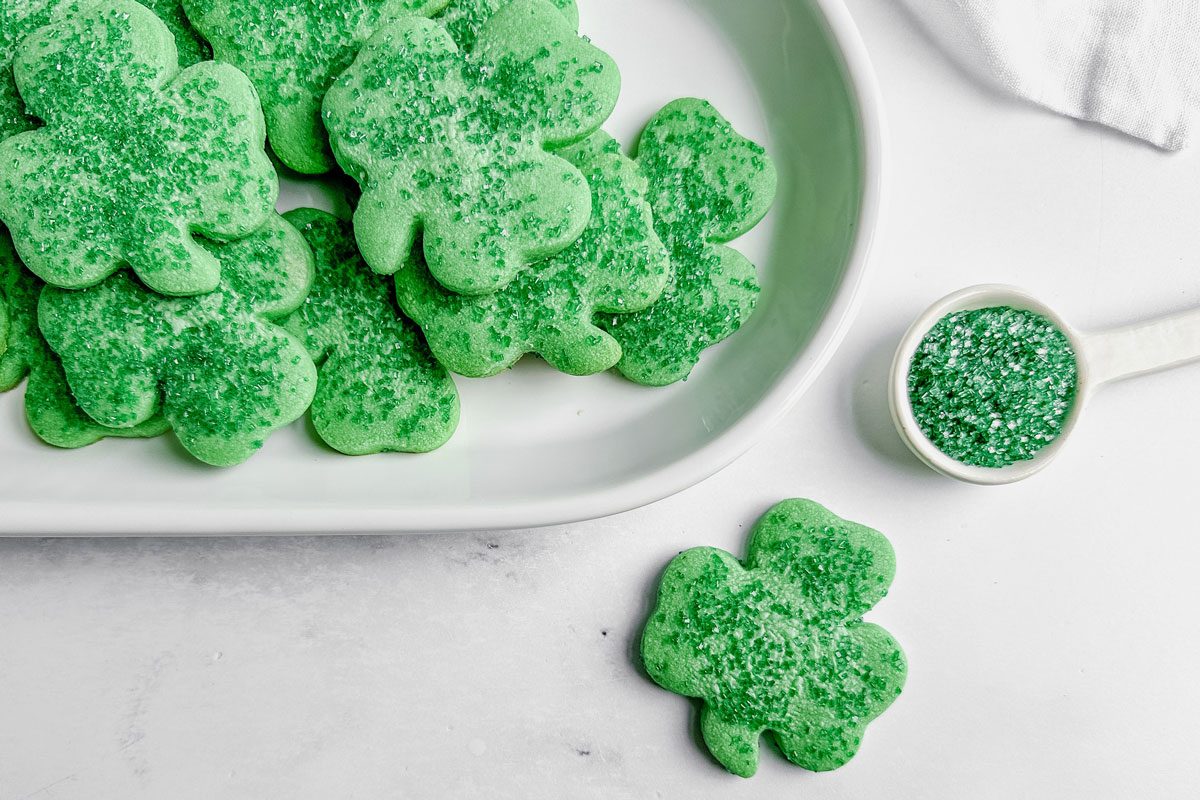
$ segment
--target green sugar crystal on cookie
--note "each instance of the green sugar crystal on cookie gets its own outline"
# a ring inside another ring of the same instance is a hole
[[[167,297],[147,290],[126,271],[82,292],[47,288],[42,295],[39,314],[41,331],[62,361],[70,387],[81,408],[92,418],[109,427],[133,427],[162,413],[184,447],[202,461],[221,467],[241,463],[260,448],[269,434],[301,417],[311,404],[317,382],[316,369],[302,342],[277,324],[301,306],[313,278],[313,257],[303,237],[282,219],[273,215],[259,231],[234,243],[204,244],[223,267],[221,285],[212,293],[191,297]]]
[[[336,159],[364,190],[354,218],[356,238],[365,261],[377,272],[391,275],[405,265],[419,233],[430,273],[446,288],[464,294],[486,294],[503,288],[527,265],[565,249],[583,233],[591,214],[591,194],[580,171],[547,149],[581,141],[600,127],[615,105],[620,79],[612,59],[578,36],[562,12],[545,0],[512,0],[484,25],[472,50],[462,51],[438,22],[407,17],[381,29],[329,91],[323,108]]]
[[[139,425],[127,428],[108,428],[93,421],[78,407],[69,389],[60,363],[42,336],[38,327],[38,301],[44,285],[36,276],[24,269],[6,234],[0,228],[0,320],[8,320],[8,325],[0,324],[0,392],[10,391],[27,379],[24,398],[27,421],[36,435],[47,443],[64,448],[84,447],[104,438],[148,438],[162,434],[168,429],[162,417],[154,417]]]
[[[8,339],[11,328],[10,313],[8,309],[6,300],[0,300],[0,357],[2,357],[8,348]],[[11,244],[6,237],[5,246],[11,248]],[[7,237],[6,233],[0,235]]]
[[[708,548],[689,549],[673,560],[662,579],[657,602],[643,634],[641,650],[649,675],[667,690],[702,700],[701,731],[709,750],[729,771],[748,778],[757,770],[760,734],[770,730],[784,756],[797,765],[820,772],[843,766],[858,750],[867,725],[889,707],[901,691],[908,671],[904,654],[888,632],[861,619],[886,594],[895,573],[894,552],[878,531],[842,519],[810,500],[788,500],[772,508],[754,527],[745,564],[723,550]]]
[[[616,142],[603,132],[559,153],[583,172],[592,192],[592,218],[579,240],[561,253],[526,268],[504,289],[489,295],[467,296],[449,292],[431,277],[418,249],[412,263],[395,274],[399,304],[421,327],[438,359],[453,371],[471,377],[491,376],[513,365],[523,354],[535,351],[560,371],[584,376],[614,367],[622,353],[616,341],[592,322],[596,313],[641,310],[659,298],[671,272],[667,250],[655,232],[647,198],[647,183],[634,162],[622,155]]]
[[[303,209],[289,212],[285,218],[299,229],[314,251],[316,266],[313,288],[303,306],[284,323],[304,342],[319,368],[318,387],[310,410],[315,429],[326,443],[345,454],[356,455],[386,451],[427,452],[442,446],[453,434],[459,419],[458,391],[446,370],[434,359],[416,327],[399,313],[392,291],[392,281],[371,271],[357,253],[351,225],[321,211]]]
[[[212,49],[191,24],[186,15],[181,0],[138,0],[141,4],[154,12],[167,26],[174,37],[178,54],[179,67],[187,67],[212,59]]]
[[[25,37],[52,22],[94,4],[91,0],[0,0],[0,140],[36,127],[37,121],[26,114],[24,104],[19,96],[12,76],[11,65],[18,46]],[[179,0],[144,0],[142,4],[157,14],[174,35],[179,54],[179,65],[186,67],[211,58],[211,51],[187,21]]]
[[[255,91],[243,75],[230,66],[207,62],[179,71],[172,33],[151,11],[127,0],[107,0],[31,34],[20,44],[13,66],[16,84],[30,112],[46,125],[0,142],[0,219],[8,225],[16,247],[29,269],[51,285],[66,288],[91,287],[128,263],[147,286],[164,294],[183,295],[212,291],[220,280],[220,264],[193,236],[194,232],[218,240],[236,239],[255,231],[271,214],[278,188],[275,173],[265,152],[263,122]]]
[[[496,13],[507,5],[512,0],[450,0],[444,11],[436,19],[446,27],[456,44],[465,52],[473,48],[482,28]],[[577,30],[579,14],[575,0],[549,0]]]
[[[321,174],[335,166],[321,118],[321,102],[336,77],[351,64],[363,44],[380,28],[403,16],[429,16],[445,7],[447,0],[341,0],[325,2],[306,0],[182,0],[191,21],[211,42],[217,59],[238,67],[253,81],[261,97],[271,146],[284,164],[300,173]]]
[[[637,160],[649,182],[656,228],[671,253],[674,274],[661,299],[644,312],[603,316],[598,321],[620,344],[624,353],[617,370],[635,382],[659,387],[687,378],[704,350],[734,334],[754,311],[760,289],[754,265],[743,254],[723,245],[749,231],[765,216],[774,200],[777,186],[776,168],[762,147],[742,137],[708,102],[687,98],[668,105],[654,118],[640,138]]]

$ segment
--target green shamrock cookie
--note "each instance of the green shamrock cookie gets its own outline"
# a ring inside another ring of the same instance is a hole
[[[19,47],[13,66],[16,83],[29,111],[47,124],[0,142],[0,218],[8,225],[16,247],[29,269],[51,285],[67,288],[90,287],[128,263],[147,286],[164,294],[183,295],[212,291],[220,281],[220,268],[215,258],[192,237],[194,233],[221,240],[237,239],[256,230],[272,212],[277,190],[276,176],[264,149],[263,121],[254,89],[239,71],[208,61],[178,72],[172,33],[152,12],[128,0],[107,0],[31,34]]]
[[[670,250],[674,273],[661,299],[644,312],[604,316],[598,321],[620,344],[624,353],[617,369],[632,381],[659,387],[687,378],[703,351],[735,333],[752,313],[760,290],[753,263],[724,244],[749,231],[765,216],[774,199],[777,183],[776,169],[762,147],[740,136],[712,106],[702,100],[682,99],[667,105],[651,122],[640,138],[637,160],[648,179],[656,229]]]
[[[302,235],[276,215],[257,232],[233,243],[204,245],[223,266],[221,285],[212,293],[191,297],[166,297],[147,290],[124,271],[82,292],[47,288],[41,298],[39,316],[42,333],[61,360],[76,400],[89,416],[108,427],[132,427],[161,412],[185,448],[202,461],[221,467],[241,463],[262,446],[267,435],[301,417],[310,405],[317,383],[315,367],[302,342],[275,324],[301,306],[312,280],[313,257]]]
[[[886,594],[895,572],[894,554],[888,541],[877,531],[840,518],[810,500],[788,500],[774,507],[754,526],[745,565],[725,551],[711,548],[690,549],[673,559],[662,580],[656,606],[643,633],[641,650],[649,675],[665,689],[702,700],[701,731],[709,750],[729,771],[747,778],[756,772],[761,733],[770,730],[786,759],[809,770],[824,771],[842,767],[857,751],[867,725],[891,705],[903,687],[907,671],[905,656],[888,632],[861,619]]]
[[[25,37],[67,14],[75,12],[91,4],[92,0],[0,0],[0,140],[35,127],[37,121],[27,115],[13,80],[11,66],[17,47]],[[209,59],[211,54],[206,43],[198,36],[185,17],[179,0],[144,0],[142,4],[157,14],[173,33],[177,44],[180,65],[185,67]]]
[[[420,18],[404,18],[380,30],[328,92],[323,106],[334,152],[341,166],[358,181],[364,192],[355,214],[355,234],[364,259],[378,273],[393,274],[407,262],[419,232],[430,273],[446,288],[464,294],[486,294],[503,288],[527,265],[563,250],[580,236],[591,214],[590,191],[578,169],[545,148],[579,142],[598,129],[614,107],[620,79],[612,59],[578,36],[565,16],[546,0],[512,0],[484,25],[472,51],[461,51],[441,24]]]
[[[23,268],[6,234],[0,228],[0,319],[8,319],[8,326],[0,324],[0,392],[10,391],[28,376],[25,392],[26,417],[32,430],[47,443],[64,448],[84,447],[106,437],[147,438],[163,434],[167,429],[165,421],[159,416],[131,428],[107,428],[88,418],[79,408],[69,390],[61,366],[38,330],[38,301],[43,285],[41,281]]]
[[[473,48],[484,25],[511,0],[450,0],[449,4],[436,19],[448,29],[452,38],[461,50],[468,51]],[[579,13],[575,0],[548,0],[554,4],[574,27],[578,28]]]
[[[284,325],[303,341],[319,368],[317,389],[310,414],[320,438],[334,448],[351,456],[384,451],[427,452],[442,446],[452,435],[459,420],[459,401],[455,385],[446,370],[435,361],[417,329],[397,310],[390,280],[372,272],[357,253],[351,226],[324,212],[304,208],[287,213],[286,219],[298,228],[315,252],[316,272],[312,289],[304,304]]]
[[[360,48],[375,31],[398,18],[413,15],[428,16],[444,8],[449,0],[340,0],[331,3],[300,0],[182,0],[190,19],[212,44],[217,59],[238,67],[253,81],[261,97],[271,146],[284,164],[300,173],[321,174],[335,166],[321,118],[321,102],[337,75],[350,65]]]
[[[455,372],[472,377],[491,376],[513,365],[524,353],[537,352],[562,372],[584,376],[614,367],[621,355],[620,345],[592,322],[595,313],[643,310],[660,297],[670,273],[669,255],[655,232],[646,194],[647,185],[636,164],[621,153],[616,141],[601,131],[585,142],[559,153],[583,172],[592,192],[592,218],[579,240],[564,251],[523,270],[505,289],[488,295],[466,296],[447,291],[431,277],[417,250],[413,262],[396,273],[397,294],[401,307],[421,326],[438,360]]]

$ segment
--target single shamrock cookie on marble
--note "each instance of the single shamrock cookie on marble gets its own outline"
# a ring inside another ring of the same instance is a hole
[[[891,544],[876,530],[841,519],[811,500],[789,500],[776,505],[755,525],[744,564],[725,551],[709,548],[687,550],[672,561],[662,580],[657,601],[642,638],[641,651],[649,675],[667,690],[702,700],[701,731],[709,750],[729,771],[747,778],[756,772],[761,734],[770,730],[786,759],[809,770],[824,771],[840,767],[856,754],[868,724],[889,707],[902,690],[907,672],[906,658],[890,633],[861,619],[886,594],[896,570]]]
[[[21,42],[13,66],[16,84],[31,113],[46,125],[0,142],[0,212],[27,267],[51,285],[68,289],[92,286],[128,263],[147,286],[164,294],[183,295],[212,291],[220,281],[219,262],[193,237],[197,234],[223,241],[243,237],[260,227],[274,208],[278,179],[264,149],[263,120],[254,89],[243,75],[230,66],[207,62],[179,71],[172,33],[151,11],[129,0],[106,0],[37,31]]]
[[[64,448],[84,447],[104,438],[148,438],[164,434],[168,428],[160,415],[130,428],[108,428],[89,418],[77,405],[69,389],[60,363],[43,338],[38,327],[38,301],[44,285],[39,279],[23,267],[5,232],[0,228],[0,319],[8,319],[8,326],[0,324],[0,392],[10,391],[26,379],[25,400],[26,419],[36,435],[49,444]]]
[[[675,101],[659,112],[640,137],[636,158],[648,181],[656,228],[671,253],[673,276],[660,300],[642,312],[601,316],[598,321],[622,346],[623,356],[617,368],[625,377],[642,384],[661,387],[687,378],[704,350],[734,334],[753,312],[760,289],[754,265],[742,254],[724,244],[751,230],[768,212],[776,194],[777,173],[765,149],[741,136],[709,103],[694,98]]]
[[[580,170],[546,149],[579,142],[598,129],[614,107],[621,80],[611,58],[577,35],[571,23],[548,0],[512,0],[487,21],[470,52],[461,50],[440,23],[415,17],[398,20],[378,31],[326,95],[324,111],[334,153],[344,169],[358,181],[364,192],[354,216],[356,238],[365,261],[378,273],[393,274],[407,262],[419,233],[430,274],[449,290],[464,294],[485,294],[504,288],[525,266],[563,250],[580,236],[591,215],[591,195]]]
[[[592,195],[592,218],[577,242],[554,256],[525,268],[506,288],[488,295],[468,296],[446,291],[429,273],[418,247],[411,262],[395,274],[396,288],[401,308],[421,326],[437,359],[453,371],[469,377],[488,377],[508,368],[526,353],[538,353],[557,369],[570,374],[587,375],[610,369],[622,356],[618,342],[592,322],[596,312],[634,311],[645,308],[659,298],[670,275],[670,259],[656,232],[646,196],[647,185],[636,164],[621,153],[616,141],[601,131],[582,143],[558,152],[586,176]]]
[[[67,14],[74,13],[93,4],[97,0],[0,0],[0,140],[37,127],[37,121],[28,115],[14,83],[11,67],[17,47],[25,37]],[[211,55],[209,48],[187,21],[179,0],[142,0],[142,4],[159,16],[173,34],[178,49],[180,66],[186,67],[209,59]]]
[[[314,252],[316,268],[313,286],[303,306],[282,324],[305,343],[318,368],[318,387],[310,410],[315,429],[325,442],[342,453],[357,455],[384,452],[429,452],[449,441],[459,421],[459,401],[456,387],[447,371],[436,361],[415,326],[398,312],[390,279],[370,271],[357,252],[350,224],[321,211],[299,208],[284,217],[302,233]]]
[[[236,242],[204,245],[223,266],[221,284],[214,292],[191,297],[168,297],[149,291],[124,270],[91,289],[74,291],[46,288],[40,300],[39,321],[44,336],[61,360],[72,392],[82,410],[98,422],[109,427],[133,427],[161,413],[184,447],[199,459],[215,466],[235,465],[249,458],[274,431],[298,419],[308,408],[317,385],[316,369],[302,342],[276,324],[301,306],[313,278],[313,257],[302,235],[276,215],[255,233]]]
[[[302,0],[182,0],[190,20],[212,44],[217,59],[240,68],[256,86],[261,97],[271,146],[282,162],[292,169],[305,174],[321,174],[335,166],[321,118],[321,105],[326,92],[337,76],[349,66],[364,43],[380,28],[403,16],[429,16],[446,6],[448,0],[342,0],[324,3]]]
[[[445,9],[436,17],[437,21],[444,25],[459,48],[465,51],[472,50],[484,25],[500,10],[513,0],[451,0]],[[547,0],[560,10],[573,27],[578,28],[579,14],[575,0]]]

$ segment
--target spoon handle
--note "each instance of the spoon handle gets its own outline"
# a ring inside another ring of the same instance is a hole
[[[1085,360],[1091,381],[1098,385],[1134,376],[1167,369],[1200,359],[1200,308],[1169,316],[1107,331],[1084,335]]]

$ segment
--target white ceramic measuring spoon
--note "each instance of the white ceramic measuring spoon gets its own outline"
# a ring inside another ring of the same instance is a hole
[[[1075,428],[1086,404],[1100,387],[1112,382],[1137,375],[1158,371],[1200,359],[1200,308],[1108,331],[1089,333],[1076,330],[1053,310],[1020,288],[1002,285],[981,285],[963,289],[936,302],[918,318],[902,339],[892,367],[889,396],[891,412],[898,431],[912,452],[933,469],[950,477],[981,485],[998,485],[1016,482],[1037,473],[1056,457]],[[1077,357],[1078,383],[1075,401],[1060,435],[1032,458],[1000,469],[966,465],[946,455],[924,436],[914,417],[908,394],[909,366],[918,346],[932,327],[947,314],[1003,305],[1034,312],[1048,318],[1066,334]]]

